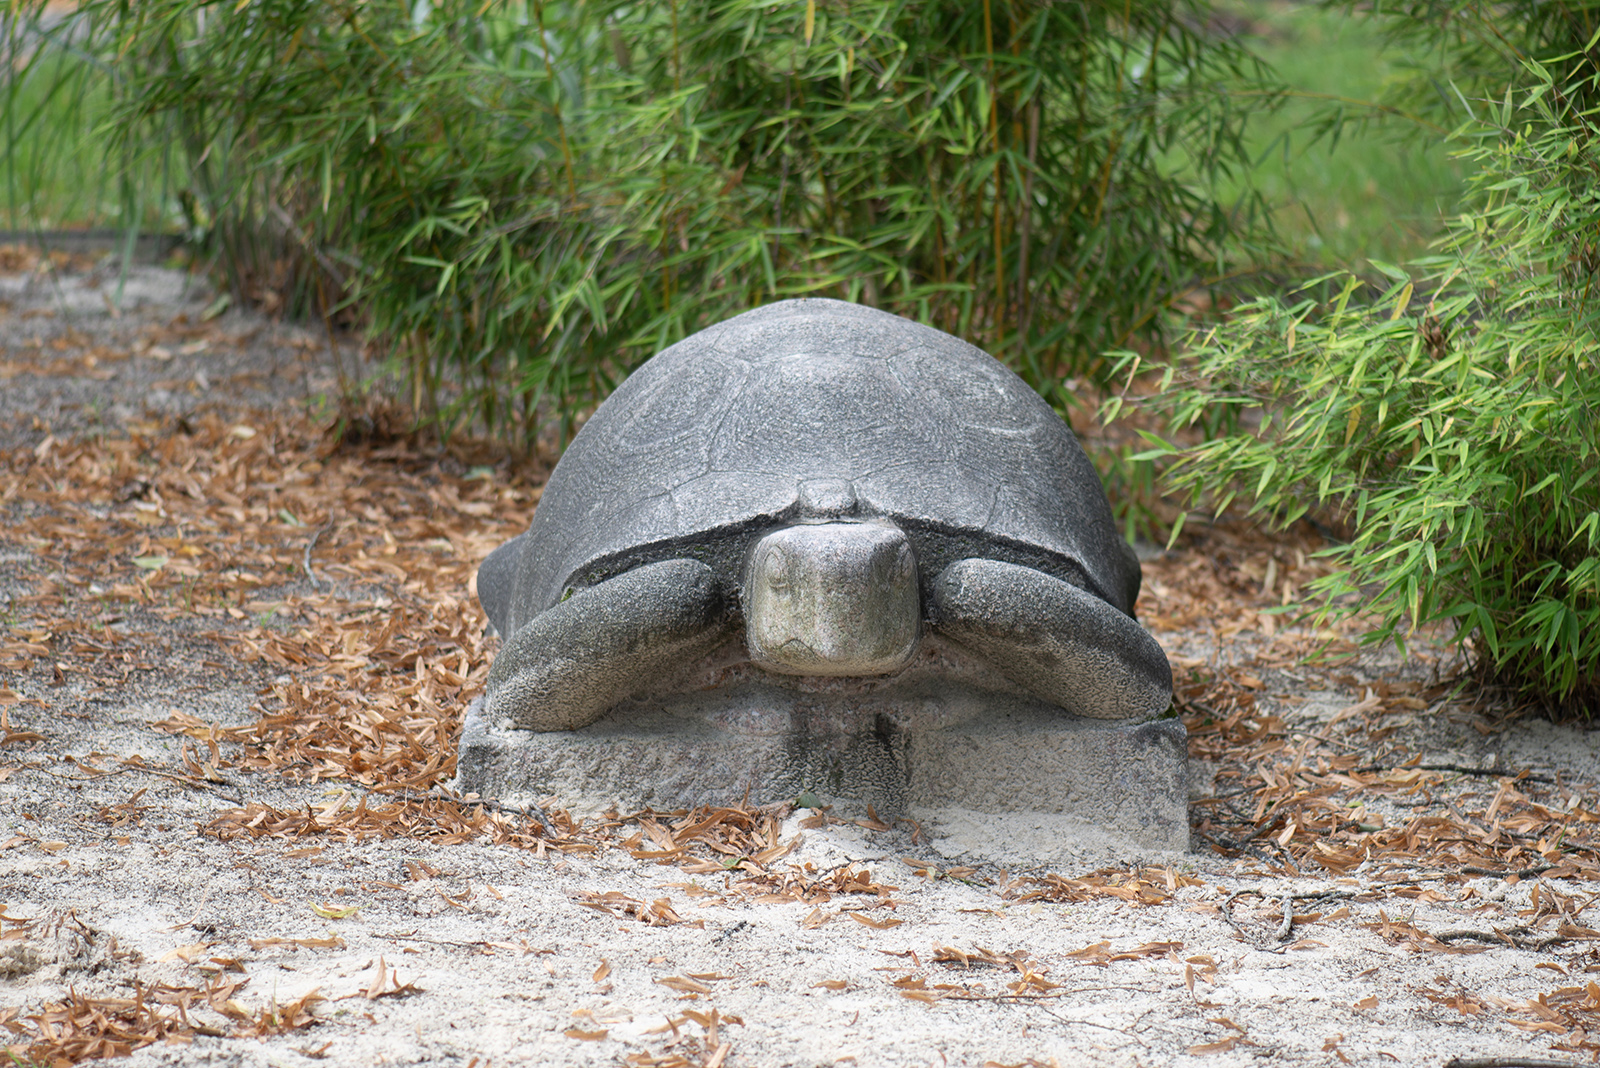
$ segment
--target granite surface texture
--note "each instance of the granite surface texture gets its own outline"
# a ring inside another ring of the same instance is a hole
[[[477,594],[504,643],[462,741],[458,785],[484,796],[558,795],[579,807],[645,807],[794,799],[806,791],[892,817],[920,809],[1043,813],[1161,849],[1182,848],[1188,836],[1182,726],[1157,719],[1170,706],[1172,679],[1165,653],[1131,615],[1141,582],[1138,561],[1118,530],[1097,473],[1068,425],[1017,376],[981,350],[940,331],[862,306],[808,298],[769,305],[705,330],[663,351],[630,376],[583,426],[549,480],[528,531],[493,552],[478,571]]]

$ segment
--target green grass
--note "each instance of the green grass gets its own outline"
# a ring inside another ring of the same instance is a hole
[[[95,135],[96,119],[105,115],[106,94],[84,62],[70,58],[57,58],[37,63],[12,85],[5,99],[4,117],[0,124],[6,154],[3,179],[4,217],[7,229],[38,229],[111,225],[121,219],[116,183],[107,179],[101,140]]]
[[[130,221],[129,204],[139,205],[135,213],[142,230],[177,226],[174,210],[163,210],[165,186],[159,165],[150,163],[164,154],[155,152],[134,168],[125,184],[120,169],[106,159],[113,105],[107,69],[90,55],[89,41],[68,34],[66,24],[43,18],[37,0],[22,3],[15,22],[0,21],[0,56],[11,56],[10,70],[0,80],[0,227],[11,230],[120,228]]]
[[[1279,112],[1254,125],[1250,145],[1258,161],[1248,180],[1268,203],[1291,258],[1308,267],[1365,268],[1364,258],[1400,263],[1424,253],[1456,209],[1464,188],[1466,166],[1453,159],[1442,128],[1416,117],[1375,111],[1365,103],[1382,99],[1414,59],[1403,46],[1389,43],[1376,20],[1283,0],[1241,0],[1226,7],[1228,14],[1246,21],[1249,46],[1274,68],[1292,93]],[[1346,120],[1338,135],[1322,132],[1337,117]],[[1231,190],[1235,195],[1247,186],[1241,181]]]

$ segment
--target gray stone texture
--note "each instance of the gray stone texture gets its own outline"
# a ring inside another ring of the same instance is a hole
[[[716,606],[745,623],[749,656],[774,672],[825,675],[883,674],[899,670],[928,626],[968,642],[1034,695],[1081,716],[1130,719],[1158,716],[1170,699],[1170,674],[1160,649],[1130,617],[1139,584],[1138,561],[1117,530],[1097,476],[1069,428],[1026,384],[988,355],[956,338],[885,313],[833,300],[784,301],[737,317],[668,348],[631,375],[589,420],[555,469],[528,531],[491,554],[478,573],[478,594],[492,623],[510,642],[490,680],[490,709],[532,730],[583,727],[622,697],[656,685],[661,665],[715,645],[726,625]],[[637,574],[675,559],[695,578],[680,606],[658,578],[639,588]],[[908,545],[911,581],[876,573],[880,553],[896,544]]]
[[[1098,476],[1067,424],[1024,382],[988,354],[946,333],[873,309],[829,299],[779,301],[710,327],[661,352],[627,378],[576,435],[549,482],[528,532],[492,553],[479,572],[478,594],[495,628],[507,635],[559,601],[567,589],[590,586],[645,563],[686,555],[707,562],[734,597],[751,535],[807,518],[874,516],[892,520],[912,537],[925,584],[954,561],[975,556],[1017,563],[1061,578],[1131,615],[1139,586],[1138,562],[1114,522]]]
[[[747,646],[751,659],[766,669],[784,674],[842,676],[889,674],[906,666],[920,642],[922,609],[914,553],[903,531],[884,523],[809,523],[781,528],[760,538],[752,550],[743,588]]]
[[[532,803],[551,795],[580,814],[795,800],[808,791],[843,814],[915,819],[934,827],[955,812],[974,822],[1020,812],[1052,817],[1054,832],[1075,843],[1179,852],[1188,847],[1186,731],[1175,718],[1134,725],[1070,717],[1027,696],[951,685],[897,687],[887,693],[804,693],[738,682],[725,691],[626,704],[581,730],[533,733],[508,729],[486,714],[481,699],[469,709],[458,756],[458,788],[516,803]]]
[[[697,561],[678,559],[643,566],[613,580],[601,590],[581,590],[524,625],[505,641],[489,672],[486,698],[488,714],[518,729],[534,731],[571,730],[591,722],[668,669],[706,653],[724,640],[733,623],[722,609],[720,592],[709,568]]]
[[[588,809],[793,800],[806,790],[891,817],[916,810],[1039,814],[1153,849],[1183,849],[1187,836],[1183,727],[1174,721],[1150,722],[1169,706],[1172,676],[1160,647],[1131,617],[1140,582],[1138,560],[1117,529],[1097,475],[1068,426],[1027,385],[987,354],[949,335],[882,312],[830,300],[795,300],[760,308],[690,337],[647,362],[595,411],[553,473],[527,532],[493,552],[478,571],[478,597],[505,641],[461,742],[458,787],[484,796],[546,796]]]
[[[994,560],[970,559],[954,563],[941,574],[934,587],[936,626],[942,634],[985,656],[1024,689],[1076,715],[1096,719],[1145,720],[1163,712],[1171,701],[1171,669],[1159,644],[1132,619],[1076,587],[1023,567]]]

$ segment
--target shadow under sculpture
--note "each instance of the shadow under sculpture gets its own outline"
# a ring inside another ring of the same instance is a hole
[[[1022,380],[982,351],[938,330],[855,304],[808,298],[772,304],[711,327],[661,352],[627,379],[581,429],[551,476],[528,531],[491,553],[477,573],[477,595],[504,642],[463,734],[458,785],[485,795],[560,795],[565,803],[654,807],[790,799],[807,790],[889,816],[917,808],[1054,812],[1154,848],[1181,848],[1187,835],[1183,728],[1176,720],[1156,720],[1171,704],[1171,672],[1161,648],[1131,615],[1141,580],[1137,558],[1118,532],[1097,474],[1068,426]]]

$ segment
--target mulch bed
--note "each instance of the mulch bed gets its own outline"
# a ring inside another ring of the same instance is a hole
[[[227,727],[175,711],[153,726],[186,739],[184,765],[151,770],[204,787],[244,772],[344,783],[349,789],[326,804],[289,812],[246,798],[202,828],[218,838],[321,840],[411,836],[452,843],[480,838],[542,853],[624,849],[640,862],[738,875],[723,892],[743,899],[811,902],[815,922],[883,923],[846,903],[890,897],[863,867],[821,873],[786,864],[780,808],[625,814],[582,822],[553,804],[525,813],[449,793],[461,711],[482,688],[493,649],[470,585],[478,561],[524,527],[540,492],[542,469],[483,452],[471,455],[407,436],[340,444],[327,425],[294,412],[213,414],[129,427],[127,435],[58,442],[0,455],[0,543],[18,586],[0,640],[0,670],[13,678],[114,689],[135,673],[162,671],[151,637],[176,625],[211,652],[207,667],[264,678],[251,722]],[[1599,894],[1559,893],[1549,882],[1600,883],[1600,817],[1592,787],[1503,769],[1424,765],[1396,737],[1396,720],[1449,708],[1454,689],[1409,678],[1363,680],[1338,667],[1315,669],[1324,685],[1355,685],[1364,696],[1314,730],[1289,725],[1268,681],[1316,649],[1352,652],[1354,631],[1312,632],[1275,613],[1320,573],[1312,533],[1290,543],[1224,525],[1206,530],[1204,543],[1147,565],[1141,617],[1163,638],[1202,634],[1220,645],[1252,632],[1258,652],[1238,664],[1176,654],[1177,709],[1190,729],[1191,756],[1218,769],[1214,794],[1193,806],[1194,831],[1214,854],[1272,873],[1366,874],[1387,887],[1398,918],[1407,899],[1469,898],[1473,878],[1541,879],[1531,909],[1503,930],[1429,933],[1385,916],[1381,937],[1431,953],[1464,953],[1493,940],[1530,947],[1600,938],[1578,916]],[[234,1012],[225,970],[205,988],[149,988],[126,1000],[70,997],[37,1013],[0,1012],[18,1058],[59,1065],[207,1032],[188,1018],[192,1005],[209,1005],[229,1020],[230,1035],[292,1030],[312,1019],[307,1005],[283,1005],[272,1019]],[[925,877],[985,881],[1013,900],[1073,901],[1108,896],[1159,906],[1190,876],[1167,868],[1102,871],[1074,877],[926,866]],[[1579,980],[1525,1005],[1497,1006],[1521,1026],[1560,1038],[1569,1050],[1600,1051],[1588,1032],[1600,1023],[1600,987]],[[1336,913],[1339,902],[1284,900],[1282,924],[1239,933],[1259,945],[1292,944],[1282,935]],[[1049,993],[1023,962],[950,949],[949,966],[986,966],[1015,974],[1013,997]],[[586,905],[649,925],[684,922],[659,902],[598,897]],[[41,700],[0,685],[0,755],[40,736],[11,728],[10,710]],[[676,1054],[685,1065],[727,1057],[724,1042]],[[904,991],[921,999],[968,996],[959,983]],[[28,922],[0,915],[0,939],[20,937]],[[136,794],[106,821],[137,817]],[[377,978],[373,998],[403,990]]]

